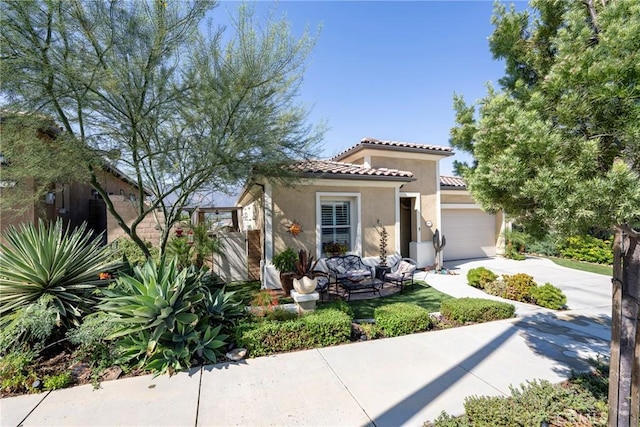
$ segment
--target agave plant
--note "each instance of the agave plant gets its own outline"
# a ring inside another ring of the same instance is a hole
[[[215,363],[218,350],[224,346],[227,336],[221,333],[221,328],[230,322],[230,318],[242,314],[235,303],[221,290],[212,294],[201,282],[205,270],[190,268],[179,270],[178,260],[174,257],[170,262],[157,265],[150,259],[144,266],[135,268],[133,277],[124,275],[118,278],[115,288],[103,291],[104,297],[98,307],[111,315],[122,325],[110,338],[120,338],[119,347],[125,360],[136,361],[138,365],[154,371],[158,374],[179,370],[190,366],[194,356],[211,363]]]
[[[93,238],[91,234],[86,232],[85,224],[73,230],[63,228],[62,222],[58,221],[53,224],[46,224],[41,219],[36,226],[31,223],[9,228],[3,237],[8,244],[0,244],[0,313],[2,318],[6,318],[19,309],[34,303],[45,295],[52,295],[51,305],[57,310],[60,322],[66,325],[79,323],[80,317],[89,312],[96,303],[95,290],[108,284],[110,281],[100,279],[100,274],[119,267],[121,263],[109,261],[110,252],[102,247],[100,236]]]

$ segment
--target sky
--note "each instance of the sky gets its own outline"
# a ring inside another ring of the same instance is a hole
[[[275,4],[277,15],[284,15],[291,24],[294,34],[300,34],[307,25],[314,30],[320,25],[321,29],[314,49],[310,56],[299,100],[311,109],[310,123],[326,121],[328,128],[323,140],[321,158],[328,158],[356,144],[364,137],[425,144],[449,146],[449,131],[454,125],[453,93],[461,94],[469,102],[475,102],[485,95],[487,82],[496,83],[504,74],[504,63],[493,59],[489,50],[488,39],[494,29],[491,23],[493,1],[288,1],[255,3],[257,16],[267,13]],[[453,159],[470,161],[463,152],[441,162],[441,175],[452,175]],[[223,1],[220,6],[221,11],[234,11],[238,3]],[[519,2],[518,9],[527,5]]]

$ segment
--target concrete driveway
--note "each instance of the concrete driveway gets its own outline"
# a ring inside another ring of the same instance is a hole
[[[444,292],[457,296],[481,296],[486,295],[464,283],[467,269],[482,265],[498,273],[522,272],[533,275],[539,283],[550,282],[564,290],[568,297],[569,311],[556,312],[523,304],[519,305],[517,318],[452,329],[250,359],[237,363],[224,363],[179,374],[170,378],[145,376],[104,383],[99,391],[87,386],[0,400],[0,425],[5,426],[89,426],[94,425],[117,426],[274,426],[418,426],[437,417],[442,410],[455,414],[463,413],[464,397],[472,395],[508,395],[510,386],[537,379],[559,382],[568,377],[573,369],[586,370],[588,358],[609,353],[610,281],[608,277],[563,268],[543,259],[521,261],[486,259],[448,264],[462,274],[455,276],[426,275],[426,281]]]

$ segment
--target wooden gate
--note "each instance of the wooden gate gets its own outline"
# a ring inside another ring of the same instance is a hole
[[[248,242],[247,246],[248,274],[249,280],[260,280],[260,265],[262,257],[262,247],[261,230],[249,230],[247,233],[247,238]]]

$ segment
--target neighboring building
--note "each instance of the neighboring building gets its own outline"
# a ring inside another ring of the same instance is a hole
[[[262,237],[262,279],[265,287],[279,288],[278,274],[271,263],[273,256],[287,247],[307,249],[318,258],[324,257],[323,244],[336,242],[346,245],[349,253],[358,254],[373,264],[379,255],[379,237],[375,227],[379,220],[389,233],[387,253],[416,259],[420,268],[434,264],[433,234],[437,228],[446,236],[447,243],[443,252],[445,260],[494,256],[503,221],[501,214],[494,215],[483,212],[475,203],[461,178],[439,176],[439,161],[454,154],[450,147],[417,144],[365,138],[359,143],[331,159],[302,162],[293,167],[300,173],[301,181],[292,188],[265,180],[245,189],[236,204],[242,208],[241,230],[260,230]],[[298,224],[302,230],[300,234],[292,233],[291,224]]]
[[[118,225],[113,216],[107,213],[105,202],[89,183],[75,182],[64,183],[54,182],[49,184],[49,191],[37,201],[34,202],[33,191],[30,196],[25,194],[23,205],[0,210],[0,232],[4,232],[8,227],[30,222],[35,223],[40,219],[50,222],[59,218],[72,228],[86,222],[89,228],[97,233],[105,232],[105,241],[111,241],[124,233]],[[115,167],[106,163],[97,174],[98,180],[109,195],[117,210],[124,218],[129,224],[135,216],[136,209],[133,203],[138,196],[138,185]],[[12,191],[16,183],[8,179],[6,171],[10,171],[10,160],[0,155],[3,171],[0,183],[0,197]],[[63,130],[52,124],[42,126],[34,130],[38,138],[46,142],[57,138]],[[152,241],[157,238],[153,225],[142,224],[140,228],[142,238]],[[23,188],[36,190],[32,178],[21,184]],[[143,190],[146,197],[150,194],[147,190]]]

